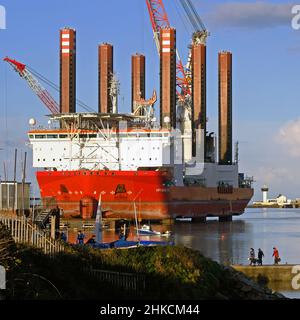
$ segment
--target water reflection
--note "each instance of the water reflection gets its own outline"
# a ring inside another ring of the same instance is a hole
[[[204,255],[222,263],[227,264],[237,263],[246,258],[247,260],[247,252],[244,252],[248,244],[242,234],[252,234],[251,225],[242,220],[236,220],[236,221],[220,223],[215,220],[211,220],[204,224],[188,224],[190,225],[177,224],[174,226],[175,242],[177,244],[186,246],[198,250]]]
[[[300,264],[300,209],[248,209],[244,215],[235,218],[232,222],[220,223],[216,220],[210,220],[206,223],[202,224],[187,224],[189,225],[177,224],[174,225],[175,240],[177,244],[183,245],[200,251],[205,255],[223,264],[233,263],[238,264],[248,264],[248,258],[249,248],[254,247],[256,254],[259,247],[265,252],[264,264],[273,264],[272,250],[275,245],[278,249],[283,263]]]

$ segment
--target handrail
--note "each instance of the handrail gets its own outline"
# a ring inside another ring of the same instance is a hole
[[[6,215],[0,213],[0,222],[4,225],[10,230],[11,234],[14,239],[16,243],[24,243],[29,244],[42,250],[46,254],[51,256],[60,253],[64,251],[64,247],[62,243],[52,238],[37,226],[32,224],[29,220],[24,217],[19,217]]]

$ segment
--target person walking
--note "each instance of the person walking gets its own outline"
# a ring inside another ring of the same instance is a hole
[[[273,247],[273,253],[272,257],[274,257],[274,264],[277,265],[278,265],[278,264],[281,260],[279,256],[279,252],[277,248],[275,247]]]
[[[250,250],[249,257],[251,267],[253,265],[255,265],[255,252],[253,248],[251,248]]]
[[[83,232],[82,231],[78,231],[77,240],[77,242],[76,243],[80,245],[83,245],[84,244],[84,240],[85,236]]]
[[[262,250],[261,249],[260,247],[258,250],[258,260],[257,261],[258,265],[262,266],[262,260],[264,256],[264,254]]]

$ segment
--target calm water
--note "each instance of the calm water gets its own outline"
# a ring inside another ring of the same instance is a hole
[[[253,247],[257,253],[259,247],[265,252],[264,264],[273,264],[272,254],[274,246],[278,248],[281,259],[281,263],[300,264],[300,209],[248,209],[244,215],[237,217],[231,222],[220,223],[216,220],[210,220],[205,224],[174,224],[175,242],[200,251],[205,255],[223,264],[248,264],[248,257],[250,248]]]
[[[179,224],[174,225],[175,239],[176,244],[181,244],[194,249],[201,251],[204,255],[224,264],[248,264],[248,256],[250,248],[253,247],[257,253],[258,248],[261,248],[265,253],[264,264],[273,264],[272,253],[274,245],[278,248],[281,259],[281,263],[300,264],[300,209],[248,209],[244,215],[234,218],[233,222],[220,223],[216,220],[210,220],[205,224]],[[288,297],[300,299],[300,291],[280,291]]]

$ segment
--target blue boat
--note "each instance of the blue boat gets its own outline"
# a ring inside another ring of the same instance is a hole
[[[86,244],[91,246],[94,248],[105,249],[118,248],[120,249],[125,248],[129,249],[130,248],[136,248],[141,246],[145,247],[160,246],[173,246],[175,242],[159,241],[147,241],[143,240],[139,241],[129,241],[122,239],[120,239],[115,241],[107,243],[102,243]]]

